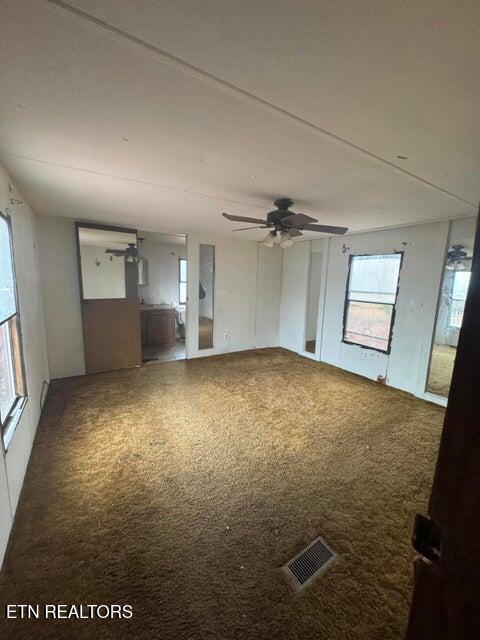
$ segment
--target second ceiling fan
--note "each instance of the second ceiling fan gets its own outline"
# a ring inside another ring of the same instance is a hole
[[[274,205],[278,208],[267,213],[266,220],[241,216],[238,216],[225,213],[221,214],[228,220],[255,224],[256,226],[237,229],[233,231],[242,231],[250,229],[261,228],[271,229],[267,235],[263,242],[270,247],[277,243],[283,248],[287,248],[293,244],[293,238],[302,235],[302,230],[333,234],[345,234],[349,228],[318,224],[316,219],[301,213],[295,213],[289,210],[295,203],[289,198],[281,198],[274,201]]]

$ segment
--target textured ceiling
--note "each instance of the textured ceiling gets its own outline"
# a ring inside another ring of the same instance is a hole
[[[0,157],[32,206],[40,212],[108,222],[167,232],[205,231],[228,234],[237,226],[220,217],[222,211],[257,217],[272,208],[272,199],[290,195],[296,202],[295,209],[312,215],[324,223],[345,225],[358,231],[473,214],[480,195],[480,85],[478,77],[480,6],[479,2],[331,2],[186,1],[71,1],[72,10],[62,3],[43,0],[2,0],[0,19],[6,25],[0,45]],[[262,230],[236,234],[252,238],[262,237]]]

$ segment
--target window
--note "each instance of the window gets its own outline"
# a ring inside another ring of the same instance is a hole
[[[186,258],[179,258],[179,304],[185,305],[187,301],[187,262]]]
[[[344,319],[343,342],[355,344],[389,353],[400,269],[403,252],[386,255],[373,255],[351,256],[347,291],[345,305]]]
[[[0,212],[0,418],[1,432],[5,448],[8,445],[26,400],[26,394],[21,347],[20,329],[15,282],[10,222],[9,218]]]
[[[450,312],[450,327],[460,329],[462,325],[466,297],[467,295],[471,272],[469,271],[454,271],[454,279]]]

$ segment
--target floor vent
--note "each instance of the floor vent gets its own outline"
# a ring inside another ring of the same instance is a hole
[[[287,562],[282,568],[286,575],[290,578],[297,589],[302,590],[307,586],[323,571],[327,568],[336,557],[336,554],[320,536],[309,545],[295,557]]]

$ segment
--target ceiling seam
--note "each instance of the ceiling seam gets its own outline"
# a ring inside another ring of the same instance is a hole
[[[0,156],[7,156],[72,170],[101,176],[165,189],[218,200],[249,207],[253,207],[264,210],[264,206],[241,202],[227,198],[190,191],[178,188],[115,175],[44,160],[0,150]],[[360,229],[350,228],[346,235],[353,235],[381,231],[399,229],[406,227],[437,223],[440,224],[447,221],[471,218],[473,214],[469,213],[438,219],[431,219],[392,225]],[[163,233],[171,235],[188,235],[188,232],[179,232],[144,226],[144,231],[149,231],[157,233]],[[302,241],[308,241],[333,237],[326,234],[323,234],[313,237],[306,238]],[[85,219],[82,221],[101,222],[101,220]],[[45,213],[42,215],[51,215]]]
[[[162,184],[139,179],[115,175],[100,171],[73,166],[14,153],[0,150],[0,156],[6,156],[39,163],[57,167],[91,174],[100,176],[164,189],[201,197],[218,200],[252,208],[256,208],[264,211],[266,206],[254,204],[247,202],[239,201],[229,198],[190,190],[183,188],[170,186]]]
[[[311,131],[317,135],[328,138],[345,147],[389,168],[394,171],[466,204],[476,209],[478,205],[398,165],[307,120],[219,77],[177,57],[144,40],[70,5],[62,0],[36,0],[79,20],[107,33],[120,41],[126,41],[130,44],[148,53],[158,60],[171,65],[199,78],[221,90],[242,99],[249,101],[257,106],[272,112]]]

